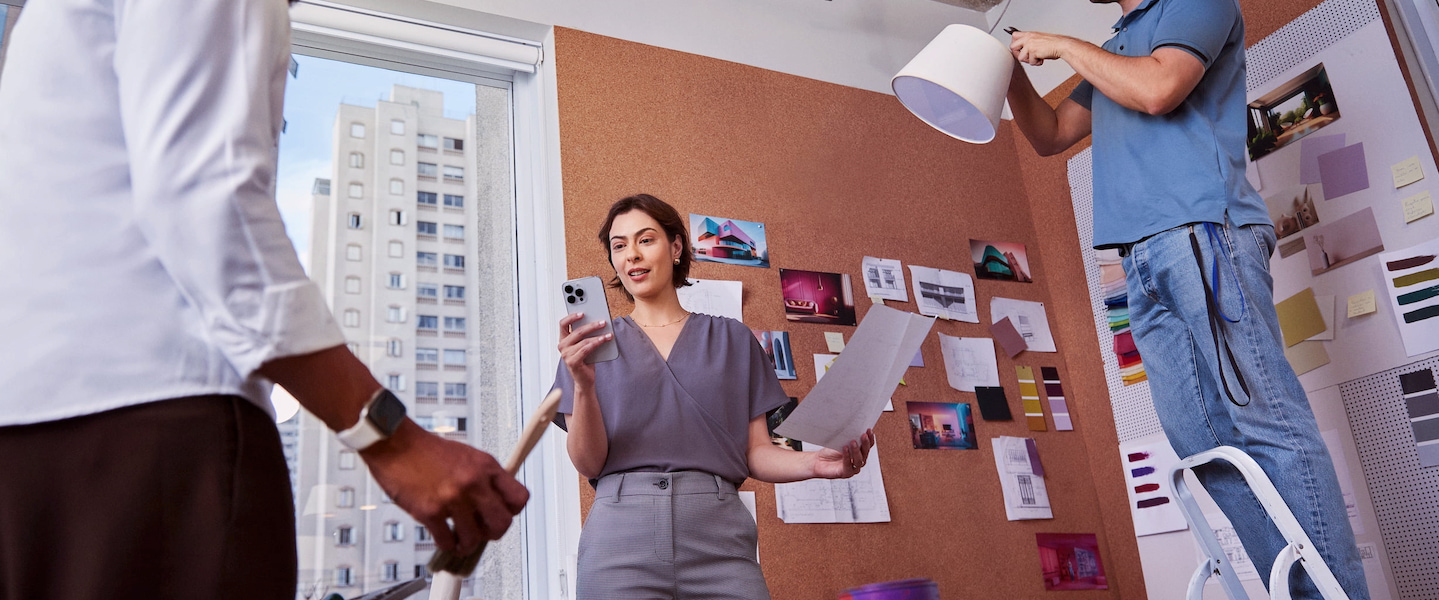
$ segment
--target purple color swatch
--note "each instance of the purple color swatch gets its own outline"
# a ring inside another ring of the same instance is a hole
[[[1320,155],[1317,159],[1325,198],[1331,200],[1368,188],[1369,180],[1362,142]]]
[[[1321,179],[1321,173],[1318,162],[1318,156],[1343,148],[1345,144],[1345,134],[1337,134],[1336,135],[1316,136],[1311,135],[1300,140],[1300,184],[1319,183]]]

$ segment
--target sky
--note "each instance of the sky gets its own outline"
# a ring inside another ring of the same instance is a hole
[[[330,177],[334,119],[340,104],[374,107],[377,101],[388,98],[393,84],[442,91],[445,95],[445,116],[459,120],[474,113],[475,84],[406,73],[314,57],[295,55],[294,59],[299,64],[298,75],[288,79],[284,111],[287,127],[280,141],[280,155],[277,179],[277,200],[287,231],[303,264],[308,268],[312,197],[314,179]]]

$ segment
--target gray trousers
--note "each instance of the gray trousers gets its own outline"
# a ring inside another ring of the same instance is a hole
[[[717,476],[696,470],[670,473],[617,473],[602,478],[581,536],[578,559],[577,598],[581,600],[676,600],[709,599],[766,600],[770,598],[757,558],[757,531],[755,522],[737,496],[734,485]]]

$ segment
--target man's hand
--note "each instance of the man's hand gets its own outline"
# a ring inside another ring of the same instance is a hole
[[[1046,60],[1064,59],[1064,53],[1075,39],[1067,36],[1038,32],[1018,31],[1013,33],[1010,49],[1015,58],[1021,62],[1034,66],[1040,66]]]
[[[433,435],[407,419],[390,439],[376,444],[360,453],[378,483],[395,502],[429,530],[440,549],[466,554],[475,549],[482,541],[498,539],[507,531],[513,517],[522,510],[529,498],[529,492],[500,466],[492,456],[469,446]],[[453,531],[446,519],[454,524]]]

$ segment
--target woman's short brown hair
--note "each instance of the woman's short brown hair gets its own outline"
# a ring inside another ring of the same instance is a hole
[[[609,261],[611,253],[610,248],[610,231],[614,221],[620,215],[636,210],[641,211],[657,221],[665,231],[666,236],[671,243],[676,239],[681,240],[682,248],[678,263],[673,268],[673,284],[675,288],[691,285],[688,278],[693,259],[687,228],[680,214],[669,204],[651,195],[642,193],[626,197],[614,203],[610,208],[603,224],[598,233],[598,237]],[[609,281],[609,287],[621,289],[629,299],[634,299],[624,287],[618,275]]]

